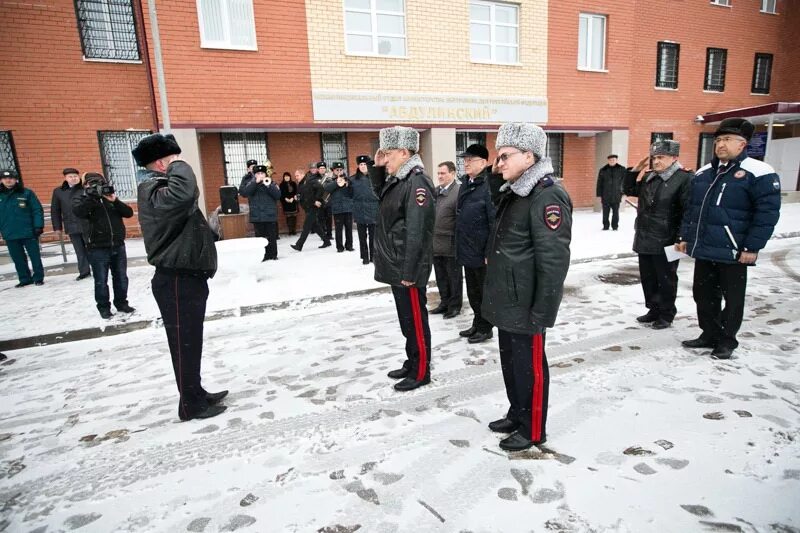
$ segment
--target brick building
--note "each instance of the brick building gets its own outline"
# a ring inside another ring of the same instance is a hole
[[[796,50],[800,25],[800,4],[790,0],[602,0],[496,2],[487,0],[200,0],[60,0],[39,4],[0,0],[0,18],[7,24],[0,36],[0,165],[17,167],[26,183],[47,203],[65,165],[106,172],[126,199],[135,198],[134,167],[129,148],[149,132],[168,129],[175,134],[203,184],[203,206],[208,212],[219,204],[218,186],[239,183],[246,159],[269,157],[278,172],[291,171],[314,160],[343,161],[352,172],[355,155],[376,150],[378,128],[401,123],[420,129],[423,159],[429,168],[473,142],[485,142],[493,152],[494,131],[505,120],[526,120],[540,123],[550,135],[548,151],[578,207],[593,205],[596,173],[608,153],[619,153],[623,162],[635,163],[655,137],[671,137],[681,142],[683,164],[693,169],[708,159],[715,116],[744,107],[771,142],[800,137],[800,118],[791,111],[800,98],[800,59]],[[758,109],[785,101],[791,106]]]

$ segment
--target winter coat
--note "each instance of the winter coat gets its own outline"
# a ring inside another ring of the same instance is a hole
[[[296,213],[298,210],[298,203],[296,197],[298,194],[298,184],[292,180],[281,182],[279,187],[281,194],[281,202],[284,213],[289,214]],[[289,199],[293,199],[293,201],[288,201]]]
[[[71,188],[66,179],[61,186],[54,189],[51,201],[51,220],[54,231],[63,231],[68,234],[79,234],[83,232],[83,225],[73,212],[73,203],[75,198],[82,195],[84,189],[80,183]]]
[[[606,164],[599,170],[596,191],[596,196],[601,198],[602,203],[611,205],[620,203],[623,192],[623,183],[628,169],[619,164],[612,166]]]
[[[316,174],[307,173],[299,185],[299,189],[300,203],[304,210],[308,211],[308,210],[316,208],[315,203],[317,200],[322,204],[324,192],[321,182],[320,175]]]
[[[413,155],[397,172],[396,176],[386,174],[385,167],[371,167],[370,174],[374,188],[378,193],[380,204],[376,229],[374,262],[375,268],[375,280],[394,286],[402,286],[401,281],[412,281],[416,287],[426,287],[432,268],[432,244],[435,215],[433,192],[433,185],[429,177],[425,175],[421,160],[418,155]]]
[[[638,197],[638,205],[633,250],[640,254],[661,255],[665,246],[673,244],[677,241],[683,215],[688,204],[691,187],[692,174],[683,169],[677,169],[666,182],[654,172],[647,174],[641,181],[637,182],[638,172],[627,171],[624,183],[624,194]]]
[[[122,219],[133,217],[133,209],[118,198],[112,202],[102,197],[90,194],[84,189],[81,195],[73,198],[73,212],[76,217],[84,221],[83,237],[88,249],[109,248],[124,244],[126,230]]]
[[[141,170],[137,174],[139,220],[149,263],[164,271],[207,277],[213,277],[217,268],[217,254],[214,242],[214,235],[198,206],[199,191],[196,178],[191,167],[185,162],[180,160],[171,162],[165,174],[157,171]]]
[[[725,263],[736,263],[741,251],[757,252],[763,248],[771,236],[780,214],[780,179],[771,166],[761,161],[748,157],[744,151],[723,169],[719,169],[720,162],[715,156],[711,163],[698,170],[692,181],[690,204],[684,216],[679,239],[687,242],[687,252],[694,258]]]
[[[459,264],[469,268],[478,268],[484,266],[486,255],[486,247],[488,242],[490,231],[495,219],[495,208],[492,202],[487,179],[489,175],[490,167],[486,167],[472,182],[466,174],[461,179],[461,185],[459,190],[456,226],[456,257]]]
[[[564,281],[569,267],[572,217],[572,205],[569,195],[550,173],[541,178],[527,195],[522,196],[512,191],[500,176],[491,176],[492,188],[498,191],[497,215],[489,245],[488,264],[481,311],[484,318],[503,331],[521,334],[534,334],[554,325],[562,297]],[[524,173],[518,181],[526,178]]]
[[[330,195],[328,201],[332,215],[347,213],[352,213],[353,209],[353,190],[350,184],[349,178],[345,177],[346,184],[342,187],[339,186],[336,179],[329,180],[323,184],[324,191]]]
[[[460,183],[455,179],[446,190],[442,190],[438,186],[435,192],[436,201],[434,234],[433,241],[433,255],[437,256],[454,257],[456,252],[455,237],[456,214],[458,203]]]
[[[0,184],[0,234],[5,241],[34,238],[38,236],[44,228],[44,214],[42,206],[34,192],[24,187],[20,178],[15,186],[9,189]]]
[[[364,225],[376,224],[377,220],[379,200],[374,190],[369,176],[357,171],[350,179],[351,186],[353,190],[353,217],[356,224],[366,224]]]
[[[278,212],[277,201],[281,198],[281,193],[278,187],[272,180],[268,186],[263,182],[257,184],[255,176],[249,174],[244,179],[240,185],[239,194],[244,197],[248,198],[249,204],[249,219],[251,223],[269,222],[273,222],[277,221]]]

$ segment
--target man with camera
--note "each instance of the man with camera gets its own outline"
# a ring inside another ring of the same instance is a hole
[[[113,303],[117,310],[124,313],[132,313],[136,310],[128,304],[127,296],[128,284],[125,239],[126,230],[122,219],[133,217],[133,210],[116,196],[114,188],[101,173],[89,172],[84,174],[84,192],[73,199],[73,214],[84,222],[84,236],[94,282],[94,289],[97,308],[102,318],[109,319],[113,316],[110,309],[108,282],[109,269],[111,271],[114,294]]]
[[[353,191],[349,180],[344,172],[344,165],[340,162],[334,162],[331,167],[333,172],[333,178],[324,182],[323,187],[329,195],[328,205],[333,216],[335,225],[335,233],[337,252],[354,251],[353,244],[352,228],[353,218]],[[343,244],[342,233],[343,229],[345,237]]]
[[[248,199],[250,208],[250,221],[254,227],[256,237],[266,238],[268,242],[262,262],[269,260],[277,260],[277,239],[278,233],[277,218],[278,214],[277,203],[281,196],[281,192],[278,186],[272,181],[273,168],[271,162],[267,160],[264,165],[254,165],[251,174],[246,175],[240,186],[239,193]]]

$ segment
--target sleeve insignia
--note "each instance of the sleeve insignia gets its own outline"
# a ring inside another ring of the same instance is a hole
[[[544,214],[544,219],[546,224],[550,229],[554,231],[558,229],[562,222],[562,207],[558,204],[550,204],[545,207]]]
[[[421,207],[425,205],[427,197],[427,190],[423,187],[418,187],[415,192],[415,197],[417,205]]]
[[[740,179],[745,177],[746,173],[744,170],[738,170],[734,175],[735,178]]]

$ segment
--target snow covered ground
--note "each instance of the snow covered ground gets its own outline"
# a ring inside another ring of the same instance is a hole
[[[673,328],[657,332],[637,324],[633,318],[644,311],[634,258],[575,263],[570,271],[558,323],[546,337],[551,377],[548,443],[518,455],[502,452],[485,424],[505,413],[506,403],[495,340],[471,346],[456,334],[472,320],[465,300],[463,315],[451,320],[431,316],[433,383],[409,394],[395,392],[385,374],[401,362],[403,346],[390,293],[377,291],[314,301],[307,298],[378,287],[355,254],[317,250],[315,238],[297,255],[282,238],[279,262],[260,264],[260,243],[254,239],[220,242],[220,274],[212,281],[210,312],[296,299],[297,303],[206,322],[203,380],[207,390],[230,389],[227,413],[207,421],[178,422],[176,392],[163,328],[152,327],[120,335],[12,351],[0,368],[0,531],[273,532],[604,531],[625,532],[744,531],[800,532],[800,329],[794,316],[800,304],[800,238],[773,240],[750,272],[746,317],[735,359],[713,362],[704,350],[683,350],[678,341],[698,335],[691,293],[692,261],[681,264],[678,315]],[[48,276],[46,286],[10,290],[9,280],[0,284],[2,339],[102,323],[93,307],[90,282],[76,282],[67,274]],[[632,238],[632,212],[626,213],[621,232],[600,232],[598,213],[578,214],[573,251],[576,258],[628,252]],[[148,287],[151,267],[131,267],[131,302],[139,319],[157,316]],[[800,210],[787,205],[778,232],[797,231]],[[433,289],[428,304],[438,302]]]

